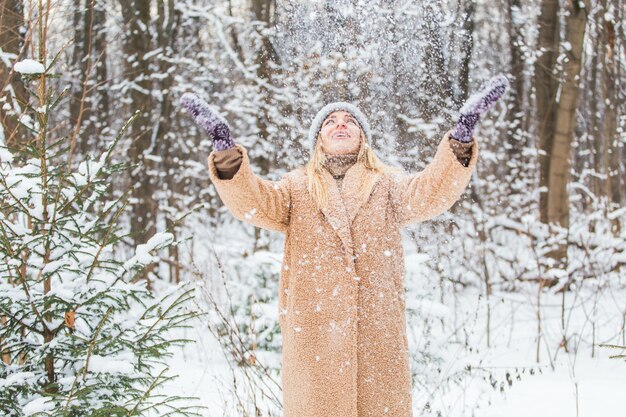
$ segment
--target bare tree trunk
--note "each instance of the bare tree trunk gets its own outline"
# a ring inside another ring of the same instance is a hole
[[[603,59],[601,74],[601,96],[605,105],[604,110],[604,151],[603,156],[606,172],[605,193],[610,204],[616,208],[621,206],[623,189],[626,185],[623,177],[620,173],[620,153],[619,140],[617,128],[616,93],[617,67],[615,37],[615,26],[613,21],[605,18],[606,0],[601,1],[602,9],[598,16],[598,30],[600,34],[598,46],[603,52]],[[617,236],[620,231],[620,223],[617,218],[612,221],[613,233]]]
[[[626,48],[626,30],[623,24],[613,24],[613,30],[615,33],[615,42],[613,46],[614,50],[613,58],[615,61],[615,88],[621,93],[616,95],[613,105],[617,114],[626,114],[626,94],[624,94],[624,83],[623,79],[625,65],[623,55],[616,52]],[[626,183],[626,144],[618,142],[615,147],[615,153],[614,158],[617,162],[611,165],[616,168],[616,174],[621,180],[621,184]],[[624,0],[611,0],[614,6],[615,22],[623,22],[626,18],[626,7]],[[618,205],[622,206],[626,205],[626,193],[623,188],[620,188],[621,192],[612,194],[616,197],[619,195],[620,199]],[[626,120],[622,119],[619,123],[619,128],[621,132],[626,131]],[[614,186],[620,185],[614,182]]]
[[[73,69],[77,72],[70,102],[70,120],[73,131],[72,138],[73,146],[78,140],[78,145],[83,155],[87,155],[91,151],[95,150],[97,133],[95,114],[99,118],[106,118],[107,109],[100,108],[100,94],[106,94],[106,89],[98,89],[98,84],[106,81],[101,76],[106,76],[106,68],[105,63],[101,61],[104,51],[105,42],[102,42],[104,35],[103,28],[106,22],[96,20],[106,18],[101,5],[96,6],[96,0],[74,0],[75,9],[74,14],[75,33],[72,63]],[[104,67],[104,74],[101,73]],[[97,66],[98,70],[94,71]]]
[[[167,76],[161,79],[159,88],[161,92],[159,117],[156,130],[152,135],[156,138],[157,150],[162,159],[163,169],[167,172],[175,172],[180,169],[178,161],[184,160],[180,147],[176,141],[176,136],[172,131],[174,116],[174,110],[172,103],[171,91],[173,84],[173,69],[175,65],[170,60],[174,52],[174,45],[177,38],[180,19],[180,12],[174,9],[174,0],[157,0],[157,11],[158,15],[156,20],[157,34],[157,47],[163,51],[158,55],[164,57],[158,62],[160,74],[167,74]],[[167,230],[177,236],[177,226],[175,218],[179,208],[177,197],[180,188],[178,175],[167,175],[161,185],[166,189],[168,210],[163,211]],[[178,283],[181,275],[178,245],[172,245],[168,247],[169,257],[169,278],[171,282]]]
[[[598,64],[599,59],[602,59],[602,51],[599,51],[591,57],[591,61],[588,69],[589,73],[589,80],[586,94],[590,124],[590,129],[591,143],[588,147],[592,150],[593,166],[596,176],[592,176],[590,187],[596,196],[600,197],[604,193],[606,185],[606,178],[602,180],[601,175],[606,166],[603,165],[603,150],[605,139],[603,136],[604,130],[599,128],[603,123],[599,114],[601,103],[595,98],[598,97]],[[597,48],[599,39],[598,35],[596,32],[594,44]]]
[[[72,92],[69,104],[70,118],[71,127],[78,129],[85,111],[81,108],[84,103],[82,97],[84,92],[85,80],[87,76],[87,65],[88,53],[85,49],[85,25],[82,24],[85,16],[89,14],[85,8],[84,0],[73,0],[74,14],[73,18],[74,32],[74,40],[73,51],[71,59],[71,64],[73,72],[72,77],[73,84],[72,87]]]
[[[507,114],[509,125],[511,135],[517,139],[525,138],[524,134],[527,130],[525,120],[530,119],[525,116],[524,107],[525,95],[524,74],[524,58],[523,53],[524,39],[521,30],[520,24],[515,22],[514,18],[516,13],[521,13],[521,7],[520,0],[509,0],[507,10],[508,14],[507,19],[509,39],[510,67],[510,72],[513,78],[512,83],[512,88],[510,92],[509,110]],[[518,145],[527,146],[531,145],[525,139]]]
[[[77,147],[82,155],[88,155],[95,151],[101,151],[106,147],[98,141],[99,137],[108,128],[109,106],[107,83],[106,50],[106,19],[105,6],[96,0],[74,0],[74,45],[70,64],[73,71],[72,78],[73,83],[69,103],[69,111],[71,155]]]
[[[134,0],[130,1],[120,0],[125,25],[124,52],[127,58],[125,75],[133,85],[130,93],[131,109],[140,111],[140,115],[132,126],[129,134],[132,140],[132,144],[129,151],[130,162],[137,166],[130,173],[131,186],[133,187],[133,198],[131,220],[131,231],[135,245],[145,243],[156,231],[157,204],[154,197],[155,187],[154,176],[151,172],[153,163],[146,156],[153,152],[151,119],[153,103],[151,98],[152,84],[150,78],[149,62],[144,55],[151,50],[151,43],[149,29],[151,25],[151,17],[150,12],[151,0]],[[143,272],[142,277],[146,278],[150,270]]]
[[[543,223],[548,223],[548,194],[546,189],[548,185],[549,175],[549,157],[552,152],[552,141],[554,130],[555,108],[554,103],[558,84],[558,80],[553,73],[558,53],[559,37],[558,15],[559,5],[559,0],[543,0],[541,4],[541,13],[539,17],[539,35],[537,49],[544,51],[538,58],[535,65],[534,82],[534,92],[536,96],[536,110],[538,125],[539,147],[541,151],[539,156],[540,168],[540,186],[543,190],[540,194],[540,218]]]
[[[274,73],[278,68],[280,61],[272,43],[267,35],[260,33],[261,39],[261,46],[257,53],[255,60],[257,77],[271,84]],[[254,17],[259,22],[269,29],[273,24],[272,20],[275,4],[275,0],[252,0],[251,5]],[[270,122],[267,106],[262,105],[257,116],[257,126],[259,131],[259,135],[262,139],[267,140],[269,136],[268,126]],[[262,174],[267,174],[269,170],[269,161],[261,160],[254,160],[262,170]],[[261,84],[260,89],[260,93],[262,97],[268,97],[273,93]]]
[[[107,61],[106,13],[105,3],[96,1],[94,8],[94,21],[93,28],[95,40],[94,47],[95,85],[98,91],[98,104],[97,108],[98,120],[103,126],[109,126],[110,108],[107,84],[108,80]],[[95,126],[99,129],[102,126]],[[102,147],[97,148],[102,150]]]
[[[530,168],[534,165],[528,153],[522,151],[532,146],[529,132],[529,123],[533,118],[528,116],[524,109],[528,96],[525,85],[524,37],[522,31],[522,25],[519,21],[522,12],[520,0],[508,0],[506,6],[506,25],[508,34],[509,54],[510,58],[509,71],[512,77],[510,91],[505,98],[508,109],[506,114],[507,122],[505,139],[507,143],[504,147],[507,163],[501,164],[498,175],[504,178],[515,178],[515,181],[523,181],[527,184],[531,184],[535,174]],[[506,181],[504,185],[506,195],[519,194],[525,192],[520,186],[514,186],[515,182]],[[502,205],[508,205],[512,199],[506,198]],[[525,211],[515,210],[521,217]]]
[[[586,23],[586,10],[581,8],[578,2],[567,1],[567,8],[565,36],[563,44],[567,58],[562,63],[562,79],[560,83],[554,74],[556,68],[559,43],[558,16],[559,4],[558,0],[542,0],[541,10],[538,47],[545,52],[537,60],[535,70],[535,92],[537,99],[537,113],[540,144],[540,184],[543,189],[540,195],[540,218],[543,223],[567,230],[569,226],[569,200],[567,192],[567,185],[569,181],[570,153],[575,124],[575,115],[578,98],[578,78],[580,73],[582,49]],[[567,243],[561,241],[558,246],[548,255],[558,262],[557,267],[564,268],[567,264]]]
[[[467,99],[469,95],[469,82],[470,66],[474,43],[473,40],[475,7],[475,0],[465,0],[464,4],[464,8],[463,35],[462,57],[461,61],[458,86],[459,84],[459,94],[454,95],[454,103],[457,108],[460,108]]]
[[[569,229],[569,201],[567,186],[569,181],[571,145],[575,127],[575,119],[579,90],[579,79],[583,50],[583,44],[587,18],[586,8],[581,8],[578,0],[567,2],[567,11],[565,37],[567,58],[563,61],[563,77],[555,104],[556,109],[554,134],[550,140],[552,144],[552,149],[548,156],[549,170],[547,198],[547,223],[555,223],[565,229]],[[556,251],[554,258],[560,260],[562,265],[567,265],[567,243],[562,243]]]
[[[261,38],[261,46],[257,53],[255,60],[257,77],[270,84],[275,73],[281,64],[277,53],[268,36],[259,31]],[[267,28],[271,28],[273,24],[274,12],[276,5],[274,0],[251,0],[251,7],[255,20],[262,23]],[[268,105],[262,104],[258,110],[257,119],[258,136],[263,140],[268,140],[270,135],[269,130],[270,118]],[[262,175],[268,174],[270,169],[270,160],[264,156],[259,155],[252,158],[254,164],[259,167]],[[268,249],[268,240],[261,237],[267,232],[262,232],[259,228],[255,228],[255,250],[263,250]],[[266,97],[265,103],[272,103],[271,97],[272,92],[264,86],[259,85],[261,97]]]
[[[0,59],[0,138],[4,137],[4,143],[9,146],[22,146],[26,145],[25,141],[32,136],[18,123],[18,118],[24,105],[28,100],[28,93],[19,75],[14,72],[12,68],[6,66]],[[25,48],[25,39],[21,31],[24,27],[23,9],[22,0],[0,0],[0,46],[5,54],[13,54],[12,62],[18,61],[22,56],[22,52]]]

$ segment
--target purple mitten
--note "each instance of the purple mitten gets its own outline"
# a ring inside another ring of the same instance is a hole
[[[472,134],[482,115],[490,109],[503,94],[509,86],[509,80],[501,74],[491,78],[487,83],[483,85],[480,91],[470,96],[460,111],[460,115],[454,130],[451,135],[455,139],[461,142],[468,143],[472,141]]]
[[[209,134],[213,140],[213,145],[214,149],[219,151],[229,149],[234,147],[235,143],[231,135],[229,126],[225,120],[216,112],[212,110],[206,102],[196,95],[192,93],[184,93],[180,100],[181,105],[192,117],[195,123]]]

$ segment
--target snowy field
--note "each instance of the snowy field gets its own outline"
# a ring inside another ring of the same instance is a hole
[[[432,281],[424,264],[425,256],[411,251],[412,244],[407,244],[407,301],[409,337],[414,378],[414,416],[549,417],[626,417],[626,362],[622,359],[608,359],[612,355],[624,352],[597,346],[603,343],[623,343],[626,291],[612,288],[610,283],[603,283],[603,290],[582,288],[565,294],[565,333],[562,329],[561,315],[562,295],[545,292],[541,295],[541,337],[538,345],[537,286],[515,293],[493,293],[490,298],[490,324],[487,332],[488,313],[486,298],[471,287],[441,295],[438,284]],[[265,398],[266,388],[249,388],[259,382],[249,383],[242,369],[228,359],[223,348],[207,329],[207,319],[202,319],[185,333],[185,337],[196,341],[177,351],[170,362],[173,372],[181,376],[168,387],[169,393],[198,397],[204,407],[206,416],[240,416],[253,411],[255,402],[262,416],[281,416],[281,412]],[[280,358],[276,352],[254,352],[260,363],[278,369]],[[248,263],[270,262],[279,268],[280,256],[268,254],[259,259],[247,259]],[[222,255],[230,251],[234,255],[243,248],[231,247],[214,249]],[[269,308],[264,319],[271,321],[277,310]],[[566,352],[562,343],[564,332],[568,339]],[[273,370],[273,378],[279,382],[278,370]],[[203,297],[198,296],[198,304],[202,307]],[[273,395],[280,397],[280,392],[274,388]],[[204,284],[199,293],[207,290]]]

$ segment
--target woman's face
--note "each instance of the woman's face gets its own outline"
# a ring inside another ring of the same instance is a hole
[[[328,155],[340,155],[344,154],[357,153],[359,149],[361,138],[361,129],[356,119],[349,113],[345,111],[335,111],[327,116],[323,122],[320,131],[323,152]]]

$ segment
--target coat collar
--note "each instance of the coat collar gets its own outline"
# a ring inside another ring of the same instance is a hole
[[[331,174],[336,179],[339,175],[342,179],[348,170],[350,168],[357,162],[358,154],[350,154],[334,155],[326,156],[323,165]]]
[[[344,177],[341,191],[336,181],[328,171],[323,171],[324,180],[327,185],[328,197],[328,206],[321,210],[329,223],[342,242],[346,253],[346,258],[351,264],[353,261],[354,249],[354,244],[352,239],[351,226],[360,208],[365,204],[379,179],[379,175],[372,172],[366,168],[362,162],[358,162],[349,168]],[[371,179],[372,185],[369,190],[362,191],[361,187],[370,182],[371,175],[376,177]]]

